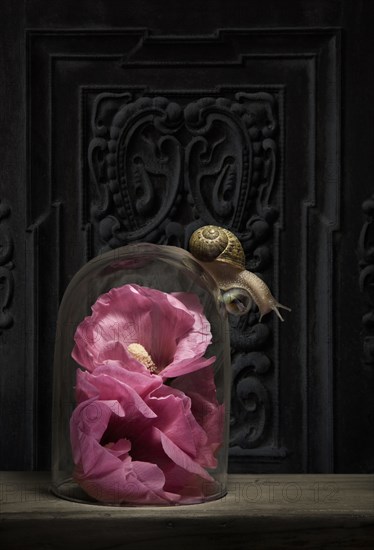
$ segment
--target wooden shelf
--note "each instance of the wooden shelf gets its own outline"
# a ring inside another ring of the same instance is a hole
[[[374,475],[230,475],[228,495],[221,500],[197,505],[169,507],[125,507],[121,508],[80,504],[59,499],[49,492],[50,473],[41,472],[1,472],[0,477],[0,543],[2,549],[87,549],[91,550],[118,549],[154,550],[159,548],[219,550],[244,549],[282,549],[299,548],[354,549],[374,547]]]

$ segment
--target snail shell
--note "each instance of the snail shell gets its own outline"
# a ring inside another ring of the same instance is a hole
[[[196,230],[190,238],[189,247],[192,254],[212,276],[221,290],[224,303],[228,312],[237,315],[245,315],[251,307],[254,301],[260,310],[260,322],[264,315],[273,310],[283,322],[278,308],[290,309],[277,301],[272,295],[265,282],[253,273],[245,269],[245,254],[239,239],[227,229],[217,226],[209,225]]]
[[[207,225],[195,231],[190,238],[189,247],[190,251],[196,259],[202,262],[208,262],[217,261],[230,264],[241,269],[245,269],[245,254],[239,239],[232,233],[226,229],[221,227],[211,225]]]

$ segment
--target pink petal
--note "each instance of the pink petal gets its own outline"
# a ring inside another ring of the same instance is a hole
[[[158,368],[162,369],[172,361],[177,348],[178,342],[192,329],[194,321],[193,315],[187,309],[183,304],[168,294],[157,290],[136,286],[136,289],[143,298],[149,300],[149,316],[139,323],[139,341],[151,355],[153,360]]]
[[[123,460],[130,460],[130,457],[128,455],[131,449],[131,444],[129,440],[125,439],[120,439],[114,443],[108,443],[105,447],[108,452],[114,456]]]
[[[155,461],[165,474],[165,483],[164,490],[170,492],[178,494],[182,497],[181,503],[188,501],[189,497],[200,498],[204,496],[207,482],[204,478],[197,474],[189,471],[196,468],[185,469],[186,464],[182,461],[179,461],[182,466],[178,465],[174,460],[175,456],[171,453],[171,459],[166,453],[163,447],[160,430],[153,427],[143,433],[143,439],[134,442],[131,454],[142,460],[147,454],[147,449],[144,443],[146,441],[152,451],[152,455]],[[198,473],[201,474],[202,470],[197,466]]]
[[[206,433],[196,421],[191,412],[191,400],[181,392],[169,387],[163,386],[157,390],[148,398],[147,403],[153,411],[157,414],[157,418],[152,424],[167,436],[179,447],[193,458],[197,456],[199,448],[205,445],[207,440]]]
[[[219,404],[217,400],[213,369],[208,367],[179,377],[172,381],[172,386],[183,392],[191,398],[191,411],[197,421],[207,434],[208,440],[207,445],[210,447],[211,453],[215,453],[222,444],[223,439],[224,419],[225,410],[223,404]],[[211,463],[216,459],[209,460],[209,455],[204,458]]]
[[[125,285],[114,289],[99,297],[92,308],[92,315],[85,318],[76,330],[75,337],[76,344],[72,353],[73,358],[88,370],[92,371],[104,362],[110,360],[116,360],[122,363],[124,368],[130,370],[141,370],[145,368],[127,352],[127,347],[132,343],[138,343],[144,346],[160,371],[166,370],[162,377],[173,377],[202,368],[210,363],[199,360],[203,355],[211,341],[210,325],[204,315],[198,297],[190,293],[180,293],[170,294],[137,285]]]
[[[178,362],[174,361],[167,367],[159,373],[163,380],[164,379],[178,377],[182,375],[196,371],[206,367],[214,363],[217,357],[213,356],[212,358],[205,359],[199,357],[195,359],[185,359]]]
[[[75,334],[75,346],[72,353],[73,358],[80,364],[89,370],[93,370],[95,361],[108,343],[118,342],[126,349],[131,343],[139,342],[138,329],[145,323],[144,319],[149,314],[149,302],[139,299],[139,293],[129,284],[118,288],[114,288],[99,297],[92,307],[92,315],[85,318],[78,327]]]
[[[99,366],[103,364],[107,361],[114,361],[120,364],[127,370],[147,374],[149,375],[150,373],[145,366],[133,357],[127,350],[121,342],[115,341],[111,341],[104,344],[100,350],[98,354],[94,359],[95,363],[95,366]]]
[[[116,503],[126,502],[139,503],[165,504],[178,501],[181,496],[164,491],[165,478],[161,469],[155,464],[133,461],[128,453],[130,449],[130,442],[123,438],[103,446],[100,442],[106,430],[110,429],[110,425],[120,408],[114,406],[114,402],[100,402],[92,399],[78,406],[73,413],[71,420],[71,438],[75,467],[74,478],[89,495],[103,502]]]
[[[91,373],[77,370],[77,383],[76,387],[77,401],[81,402],[94,397],[100,400],[106,401],[111,399],[117,402],[126,416],[133,415],[138,413],[147,418],[154,418],[156,415],[146,404],[137,392],[130,386],[114,378],[106,373],[97,372]],[[111,370],[106,367],[106,371]]]
[[[79,468],[76,468],[74,477],[85,492],[97,500],[111,504],[133,503],[134,504],[168,504],[180,501],[180,496],[163,490],[165,479],[161,470],[155,464],[146,464],[146,469],[136,462],[123,463],[118,460],[116,468],[103,472],[98,470],[93,472],[88,476],[82,474]]]
[[[162,446],[165,452],[173,462],[179,466],[183,469],[187,471],[198,475],[202,478],[207,480],[212,481],[213,479],[204,468],[201,467],[198,463],[193,460],[183,451],[169,439],[166,435],[156,428],[153,428],[160,433],[159,434],[161,440]]]
[[[187,353],[187,350],[194,352],[194,356],[202,356],[205,352],[212,339],[210,324],[203,312],[202,304],[201,304],[197,295],[190,293],[178,292],[171,295],[179,300],[194,317],[194,323],[190,334],[181,342],[182,346],[178,346],[178,350],[175,359],[178,360],[178,352],[182,355]]]
[[[126,369],[119,361],[106,360],[102,365],[96,367],[95,371],[91,374],[99,375],[100,374],[107,375],[116,380],[125,384],[133,389],[138,394],[142,397],[162,385],[162,379],[159,375],[151,374],[144,366],[140,372]]]
[[[125,416],[124,412],[118,403],[114,401],[100,402],[93,398],[82,403],[74,410],[70,421],[71,437],[71,442],[74,462],[82,464],[84,472],[88,473],[100,459],[101,451],[97,448],[98,444],[107,428],[114,409],[117,416]]]

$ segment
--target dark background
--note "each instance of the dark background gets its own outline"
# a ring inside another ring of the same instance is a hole
[[[177,2],[173,1],[1,0],[0,171],[0,215],[1,469],[49,469],[50,454],[53,351],[58,305],[74,272],[98,252],[140,240],[185,246],[194,228],[209,223],[224,225],[237,233],[245,246],[249,268],[264,278],[281,302],[293,308],[283,325],[272,314],[260,325],[255,313],[232,323],[233,388],[230,469],[235,472],[373,472],[374,255],[373,140],[373,2],[340,0],[260,1],[229,0]]]

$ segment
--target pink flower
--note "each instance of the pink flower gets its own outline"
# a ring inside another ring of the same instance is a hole
[[[119,503],[165,504],[203,499],[206,487],[214,481],[206,469],[214,469],[217,464],[216,454],[222,440],[224,407],[217,402],[213,371],[211,367],[216,358],[203,358],[211,339],[210,327],[197,296],[187,293],[170,294],[136,285],[125,285],[100,296],[92,308],[92,316],[86,317],[77,329],[72,357],[87,370],[77,370],[76,398],[78,404],[72,415],[70,426],[73,457],[75,465],[74,478],[88,494],[102,502]]]
[[[157,373],[164,379],[171,378],[201,369],[211,364],[216,358],[203,358],[211,339],[210,325],[203,313],[198,297],[190,293],[178,293],[170,294],[137,285],[123,285],[100,296],[92,308],[92,315],[87,317],[78,327],[75,334],[75,346],[72,353],[73,358],[81,365],[92,372],[99,366],[111,362],[120,362],[126,369],[137,370],[135,363],[141,366],[142,372],[146,368],[142,362],[137,360],[128,350],[132,344],[140,344],[148,354],[152,367],[151,372]]]
[[[216,464],[215,454],[222,438],[223,406],[217,402],[212,368],[208,367],[183,376],[173,381],[174,387],[164,385],[161,376],[137,370],[126,369],[116,364],[112,363],[96,367],[93,372],[77,372],[77,395],[79,404],[73,413],[71,420],[71,440],[75,467],[74,478],[88,494],[100,501],[114,503],[166,504],[192,501],[203,497],[206,485],[214,481],[205,468],[214,468]],[[185,392],[175,386],[185,387]]]

